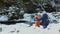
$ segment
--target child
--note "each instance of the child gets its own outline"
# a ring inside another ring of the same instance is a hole
[[[41,23],[40,19],[41,17],[40,13],[37,13],[36,17],[35,15],[35,23],[37,27],[40,27],[40,21]]]

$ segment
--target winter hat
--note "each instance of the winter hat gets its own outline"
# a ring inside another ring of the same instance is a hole
[[[47,13],[45,12],[47,11],[43,11],[43,14]]]
[[[40,12],[38,12],[37,15],[40,15]]]

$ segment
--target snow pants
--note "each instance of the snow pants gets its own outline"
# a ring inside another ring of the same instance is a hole
[[[35,21],[36,27],[40,27],[40,21]]]

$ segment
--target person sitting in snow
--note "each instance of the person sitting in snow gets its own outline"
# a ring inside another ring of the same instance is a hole
[[[41,19],[40,21],[41,17],[41,16],[39,12],[38,12],[36,16],[35,17],[35,25],[38,27],[40,27]]]
[[[47,28],[47,27],[49,23],[48,16],[46,12],[47,11],[43,11],[42,17],[41,20],[42,18],[42,23],[40,24],[44,27],[42,28]]]

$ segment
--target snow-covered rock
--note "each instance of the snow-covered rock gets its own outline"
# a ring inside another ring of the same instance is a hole
[[[47,13],[49,17],[50,22],[54,22],[55,21],[57,23],[59,23],[59,21],[55,16],[54,17],[52,13]]]
[[[8,17],[6,15],[2,15],[2,17],[0,14],[0,21],[8,21]]]
[[[34,18],[33,20],[31,16],[33,14],[27,14],[27,13],[23,15],[25,17],[23,18],[27,20],[26,21],[30,22],[34,22]]]

